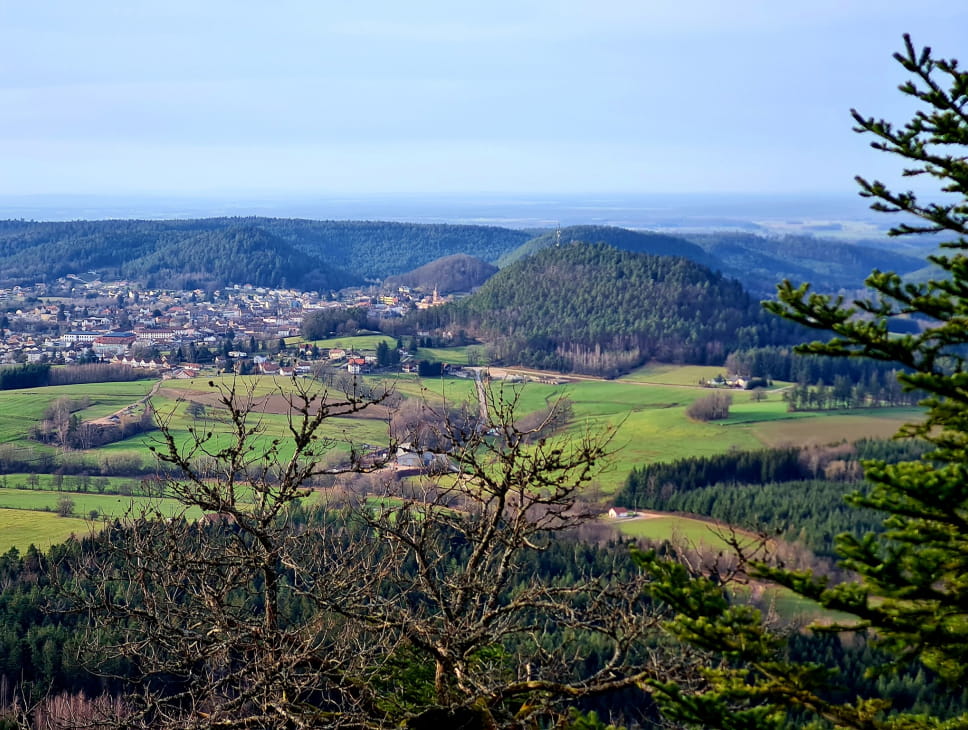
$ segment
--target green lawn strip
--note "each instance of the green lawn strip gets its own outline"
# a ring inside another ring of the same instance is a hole
[[[439,348],[419,347],[414,357],[418,360],[426,360],[436,362],[440,362],[455,365],[468,365],[469,348],[477,347],[479,351],[480,346],[467,346],[444,348]]]
[[[367,335],[342,336],[310,341],[310,343],[324,349],[340,348],[349,351],[375,351],[380,342],[386,342],[389,347],[396,347],[396,338],[379,334]]]
[[[137,476],[125,477],[105,476],[12,473],[0,475],[0,488],[18,490],[72,492],[99,494],[102,488],[104,493],[116,493],[130,489],[136,495],[140,489],[140,483],[143,477]]]
[[[17,548],[22,554],[32,544],[39,548],[44,549],[67,540],[71,535],[84,536],[90,532],[91,523],[79,518],[64,518],[55,514],[34,512],[17,509],[0,509],[0,553],[5,553],[12,548]]]
[[[788,411],[786,403],[776,396],[772,396],[766,400],[758,401],[753,401],[748,391],[735,391],[733,395],[733,402],[730,408],[729,417],[717,422],[722,425],[729,425],[797,419],[812,418],[823,415],[832,415],[828,412],[816,412]]]
[[[691,547],[705,547],[716,550],[723,550],[729,547],[721,534],[729,528],[713,522],[679,515],[663,515],[658,517],[634,518],[613,521],[623,534],[637,538],[644,538],[655,541],[681,541]],[[751,537],[751,542],[755,539]]]
[[[561,386],[543,386],[550,388],[555,388],[573,401],[575,413],[579,416],[584,414],[595,415],[626,413],[638,410],[684,407],[705,394],[702,389],[672,389],[660,386],[652,386],[619,381],[583,381]]]
[[[138,513],[142,508],[153,509],[157,507],[163,514],[169,516],[179,513],[181,506],[176,500],[114,495],[84,494],[80,493],[7,489],[0,489],[0,508],[5,509],[41,512],[56,512],[58,500],[66,496],[74,502],[73,515],[86,516],[95,510],[102,517],[120,517],[133,513]],[[196,509],[190,516],[195,517],[200,516],[201,512]]]
[[[661,363],[649,363],[620,378],[619,381],[652,383],[674,385],[698,386],[701,380],[711,380],[719,375],[726,376],[726,368],[718,366],[680,365]]]

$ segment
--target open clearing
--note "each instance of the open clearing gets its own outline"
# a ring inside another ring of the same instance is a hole
[[[66,496],[74,502],[73,513],[80,516],[88,516],[93,510],[103,517],[121,517],[139,512],[143,509],[156,510],[167,516],[173,516],[179,512],[180,505],[175,499],[161,499],[115,495],[39,490],[0,489],[0,509],[25,511],[29,512],[56,512],[59,499]],[[201,516],[201,511],[196,510],[192,516]]]
[[[71,518],[64,518],[52,513],[41,513],[0,508],[0,553],[5,553],[11,548],[17,548],[22,554],[32,544],[41,549],[63,542],[73,535],[88,535],[92,525],[83,519]]]
[[[657,541],[668,541],[689,550],[695,550],[701,554],[733,550],[723,537],[728,535],[728,527],[711,521],[664,513],[645,513],[647,516],[609,521],[626,536]],[[748,598],[752,595],[757,606],[767,613],[774,612],[786,621],[825,622],[849,620],[855,618],[845,614],[828,611],[812,600],[802,597],[783,587],[755,582],[752,586],[738,586],[734,588]],[[750,546],[756,542],[754,535],[748,535]],[[737,530],[737,536],[741,541],[746,533]]]
[[[684,365],[678,365],[659,363],[649,363],[620,378],[620,381],[656,384],[698,386],[702,380],[713,380],[717,375],[726,376],[725,368],[718,366]]]
[[[156,380],[134,381],[45,387],[0,392],[0,442],[13,442],[22,441],[32,428],[40,422],[46,409],[52,402],[60,398],[77,400],[90,399],[90,406],[76,412],[77,416],[83,420],[91,420],[107,416],[143,398],[155,384]]]
[[[706,520],[678,515],[655,513],[648,513],[647,516],[635,517],[612,521],[622,533],[631,537],[648,539],[655,541],[666,541],[683,544],[688,547],[721,550],[727,549],[728,545],[723,536],[727,533],[729,527]],[[750,535],[751,542],[755,539]]]
[[[902,425],[919,421],[923,416],[923,410],[909,408],[891,408],[800,414],[801,418],[758,422],[751,428],[754,434],[765,446],[804,445],[812,443],[830,443],[836,441],[852,441],[864,438],[890,438],[896,434]]]
[[[341,336],[311,341],[310,345],[315,345],[321,348],[339,348],[347,350],[364,351],[375,351],[380,342],[386,342],[389,347],[395,347],[396,339],[386,335],[375,334],[369,335]],[[287,346],[291,339],[294,344],[302,341],[298,338],[287,339]]]

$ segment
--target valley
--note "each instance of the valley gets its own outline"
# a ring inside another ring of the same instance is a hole
[[[867,511],[844,511],[845,495],[869,489],[860,463],[871,456],[892,461],[920,456],[918,442],[891,442],[900,427],[923,419],[918,394],[901,390],[894,365],[794,354],[810,333],[764,312],[754,292],[767,292],[773,275],[818,273],[822,286],[835,287],[873,259],[908,266],[885,250],[841,242],[771,241],[761,236],[671,236],[593,226],[524,233],[474,227],[253,220],[8,227],[8,248],[27,262],[78,247],[71,274],[0,288],[0,552],[12,566],[98,545],[124,561],[139,530],[155,536],[135,549],[150,553],[168,544],[152,563],[191,582],[192,543],[211,530],[218,540],[251,529],[288,551],[288,529],[356,534],[361,520],[392,541],[400,534],[430,561],[446,560],[448,550],[423,542],[424,520],[443,536],[454,529],[493,552],[507,539],[524,551],[548,539],[533,569],[544,574],[570,550],[588,550],[591,562],[617,560],[629,571],[628,544],[679,557],[689,565],[736,565],[731,533],[770,560],[843,580],[847,575],[833,564],[835,534],[858,536],[884,529]],[[775,614],[783,624],[840,616],[785,588],[743,578],[729,595]],[[377,575],[388,553],[365,540],[347,548],[353,555],[336,573],[372,561]],[[87,253],[131,237],[139,244],[101,258],[97,269],[83,271]],[[345,278],[336,262],[365,260],[373,281]],[[478,511],[498,521],[491,539],[472,533]],[[410,582],[410,555],[404,550],[389,564]],[[898,318],[895,336],[918,332],[919,321]],[[611,519],[611,508],[629,508],[649,518]],[[232,562],[237,548],[222,548],[209,559]],[[519,511],[516,520],[504,525],[503,510]]]

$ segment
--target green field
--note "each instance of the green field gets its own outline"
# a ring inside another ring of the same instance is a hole
[[[342,336],[310,341],[310,343],[324,349],[340,348],[348,350],[363,351],[375,351],[380,342],[386,342],[389,347],[395,347],[396,339],[386,335],[374,334],[367,335]],[[303,342],[298,338],[294,339],[298,342]],[[291,340],[286,340],[288,345]]]
[[[430,348],[422,347],[417,350],[415,358],[419,360],[425,360],[437,362],[441,362],[453,365],[465,365],[469,364],[469,353],[473,353],[475,348],[480,351],[480,346],[472,346],[453,347],[447,348]]]
[[[491,385],[519,401],[519,411],[523,414],[543,408],[560,396],[572,400],[573,416],[567,432],[576,437],[587,430],[615,429],[613,456],[606,472],[597,481],[605,496],[619,489],[631,468],[652,461],[714,455],[734,449],[754,449],[791,443],[836,442],[869,436],[890,437],[902,423],[916,419],[917,409],[884,409],[847,412],[789,412],[777,393],[769,393],[767,400],[753,401],[746,391],[735,391],[730,418],[719,422],[700,423],[686,418],[685,409],[692,401],[708,394],[708,389],[683,384],[710,369],[693,367],[654,366],[636,372],[668,382],[659,384],[630,379],[610,381],[589,379],[561,385],[535,383],[505,384],[495,379]],[[365,381],[375,389],[390,388],[400,397],[424,399],[438,405],[445,400],[454,408],[466,403],[476,409],[477,392],[474,380],[450,377],[421,379],[412,374],[370,375]],[[345,450],[350,442],[376,444],[386,442],[386,409],[376,408],[366,417],[332,419],[325,424],[323,432]],[[194,421],[184,413],[188,402],[211,396],[206,377],[193,381],[167,381],[153,401],[161,413],[169,414],[172,427],[179,432]],[[256,398],[277,395],[291,385],[289,381],[256,377],[242,380]],[[150,458],[141,437],[103,447],[98,452]],[[267,436],[285,433],[286,419],[280,414],[270,414],[261,418]]]
[[[754,401],[746,391],[735,391],[730,417],[724,421],[704,423],[687,419],[685,409],[693,401],[710,393],[697,385],[700,378],[714,377],[721,368],[651,364],[619,380],[583,379],[560,385],[539,383],[507,384],[493,379],[491,386],[518,400],[518,412],[522,415],[545,407],[559,397],[571,400],[573,417],[565,433],[576,438],[586,431],[614,430],[612,458],[595,485],[604,497],[618,491],[632,467],[653,461],[712,455],[732,450],[892,436],[903,423],[918,419],[918,409],[883,409],[852,411],[788,413],[779,393],[770,392],[766,400]],[[7,450],[25,442],[24,437],[40,420],[49,402],[60,397],[90,399],[91,405],[78,415],[84,418],[100,417],[129,406],[147,394],[157,381],[141,381],[125,383],[105,383],[0,392],[0,442]],[[189,443],[188,427],[218,421],[217,396],[209,382],[232,384],[232,377],[163,381],[151,402],[182,445]],[[375,390],[391,387],[397,397],[422,398],[439,405],[478,407],[475,380],[450,377],[421,379],[413,375],[398,374],[366,376],[364,383]],[[282,457],[290,455],[286,397],[293,385],[291,380],[254,376],[234,380],[240,391],[249,395],[267,412],[256,417],[261,430],[256,441],[281,437]],[[332,440],[334,450],[346,452],[351,445],[387,443],[387,407],[377,406],[355,416],[327,419],[321,435]],[[51,476],[41,475],[30,485],[28,475],[10,475],[0,484],[40,488],[0,490],[0,506],[28,510],[53,510],[57,502]],[[90,451],[67,453],[66,458],[85,459],[94,466],[126,456],[148,465],[155,459],[147,447],[159,437],[150,432]],[[72,494],[78,515],[94,511],[111,516],[123,513],[131,501],[120,503],[117,496],[95,494],[93,485],[88,494]],[[324,342],[366,348],[390,337],[364,336]],[[671,523],[691,539],[698,529],[709,540],[706,524],[693,525],[678,518]],[[672,530],[661,520],[642,520],[629,529]],[[204,415],[196,420],[187,410],[192,402],[206,406]],[[57,453],[55,448],[26,441],[35,453]],[[140,478],[110,480],[111,490]],[[64,476],[63,489],[77,489],[72,476]],[[228,437],[219,437],[215,443],[226,444]]]
[[[142,508],[155,509],[168,516],[178,514],[180,506],[175,499],[159,499],[100,494],[12,489],[0,489],[0,509],[40,512],[56,512],[59,498],[67,496],[74,502],[73,515],[88,517],[94,510],[102,517],[121,517],[133,513],[138,513]],[[201,512],[196,510],[192,516],[200,516]]]
[[[153,380],[112,383],[99,383],[26,389],[0,392],[0,443],[21,441],[34,425],[39,423],[50,403],[60,398],[81,399],[90,399],[92,405],[76,413],[83,421],[106,416],[134,403],[145,396],[157,382]]]
[[[726,376],[725,368],[717,366],[680,365],[657,363],[649,363],[620,378],[620,381],[673,385],[698,386],[701,380],[711,380],[718,375]]]
[[[663,515],[662,516],[634,518],[613,521],[615,525],[627,536],[652,540],[679,543],[692,548],[706,548],[714,550],[723,550],[729,547],[723,536],[726,528],[709,521],[676,515]],[[751,536],[750,543],[756,540]]]
[[[729,420],[706,423],[689,420],[683,411],[692,401],[707,394],[709,390],[685,385],[710,368],[659,366],[651,365],[622,380],[584,380],[562,385],[539,384],[503,385],[497,380],[491,384],[517,395],[521,414],[542,408],[558,397],[567,397],[573,402],[573,418],[569,431],[576,436],[588,429],[616,428],[613,445],[618,449],[600,486],[607,492],[618,487],[632,467],[648,461],[667,460],[792,443],[850,440],[866,436],[890,437],[901,424],[917,418],[917,409],[884,409],[847,412],[789,412],[776,394],[756,403],[744,391],[736,391]],[[142,398],[153,382],[70,386],[0,393],[0,441],[17,442],[39,421],[48,403],[56,397],[89,397],[93,404],[81,414],[87,418],[113,412]],[[388,385],[403,397],[476,406],[476,387],[472,379],[444,378],[420,379],[412,375],[369,376],[365,382],[377,389]],[[215,399],[208,378],[166,381],[151,402],[184,443],[187,428],[195,422],[185,411],[192,400],[206,405],[208,419],[215,411]],[[386,441],[386,408],[375,408],[357,416],[331,419],[323,432],[345,450],[350,442],[377,444]],[[240,390],[250,388],[253,399],[276,398],[273,411],[259,418],[266,438],[287,434],[287,420],[279,406],[290,381],[265,377],[252,377],[239,380]],[[89,453],[90,459],[102,456],[129,456],[147,463],[153,458],[145,445],[154,437],[149,434],[110,444]],[[646,382],[637,378],[659,378],[665,383]],[[51,449],[34,443],[34,449]]]
[[[5,553],[11,548],[17,548],[22,554],[32,544],[39,548],[45,548],[63,542],[73,535],[83,536],[89,533],[92,524],[82,519],[72,518],[63,518],[55,514],[20,510],[0,509],[0,553]]]

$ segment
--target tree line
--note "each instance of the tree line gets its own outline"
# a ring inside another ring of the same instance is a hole
[[[836,378],[845,378],[852,384],[870,384],[877,387],[896,380],[896,375],[901,371],[896,364],[857,358],[834,358],[797,354],[790,346],[767,346],[763,347],[737,349],[726,356],[726,368],[729,373],[746,378],[760,378],[812,385],[822,382],[832,384]]]
[[[5,390],[88,383],[133,381],[145,377],[144,373],[125,365],[109,363],[91,363],[58,367],[53,367],[46,363],[26,363],[18,365],[0,366],[0,390]]]

